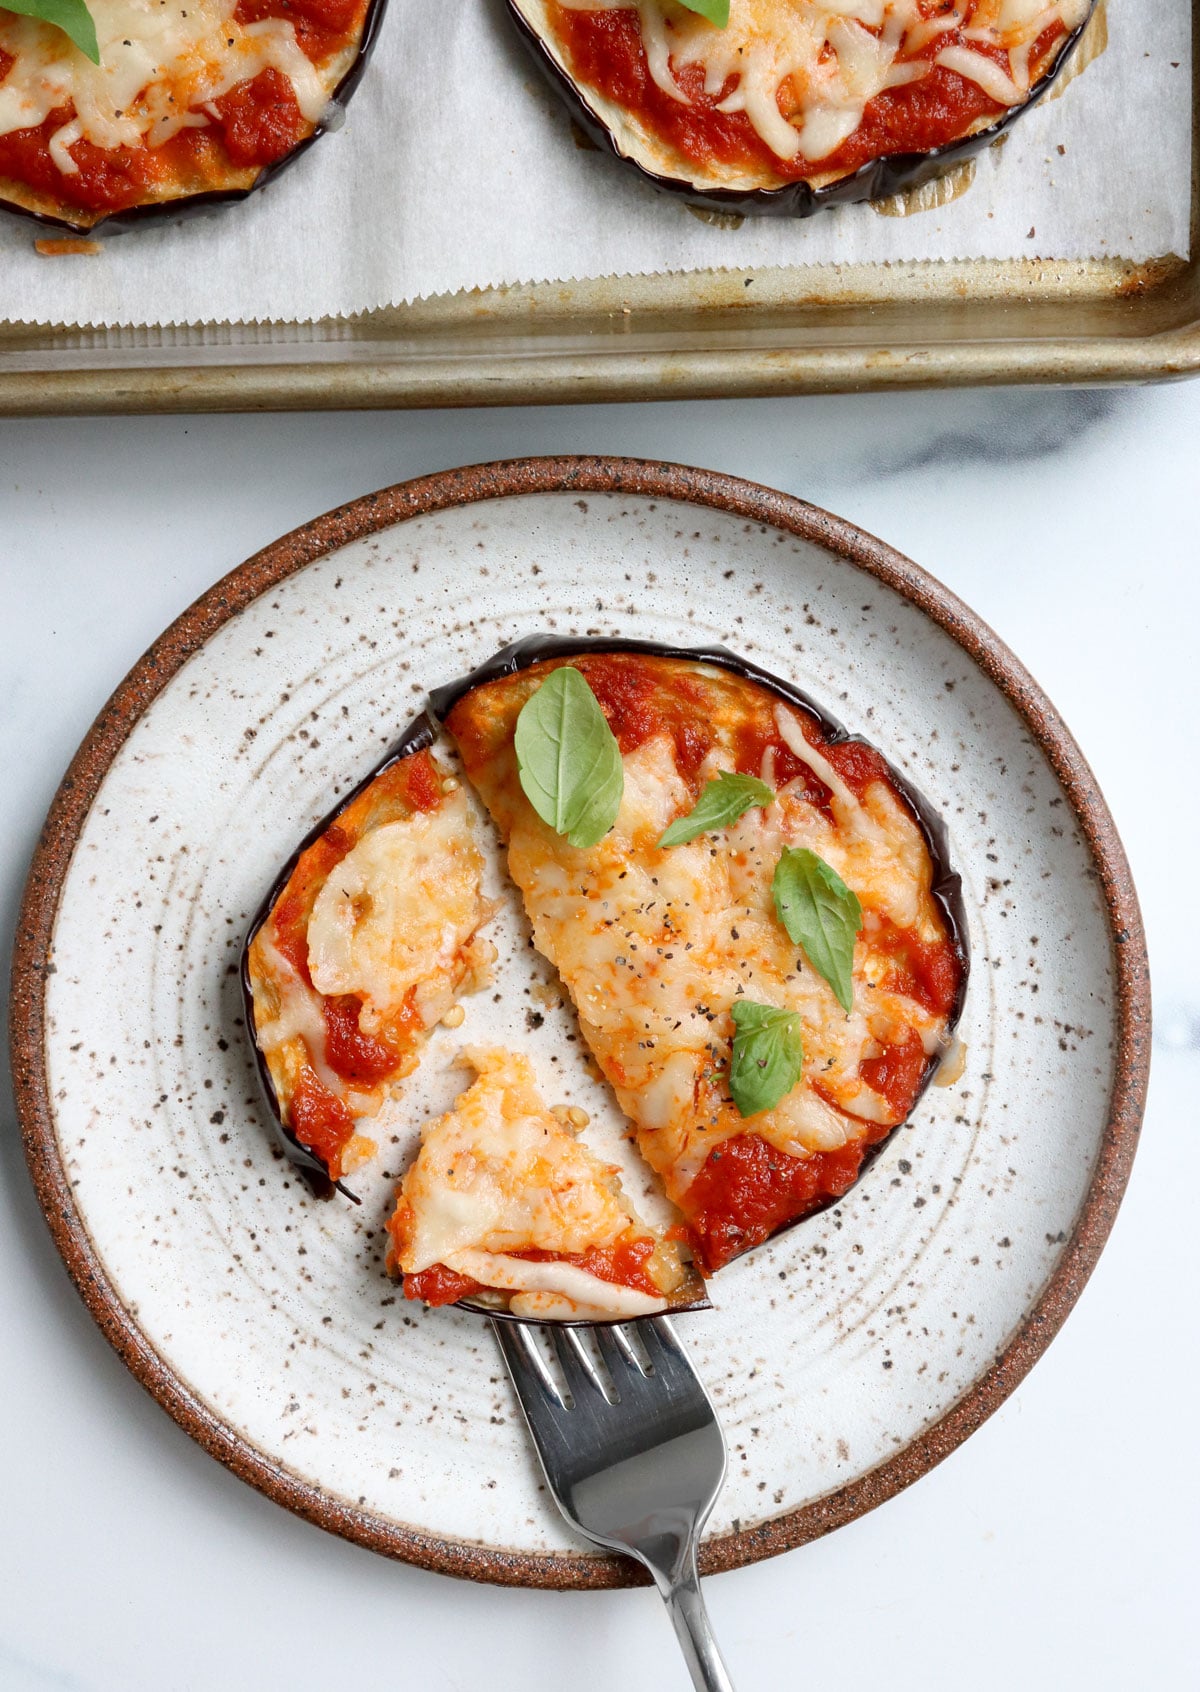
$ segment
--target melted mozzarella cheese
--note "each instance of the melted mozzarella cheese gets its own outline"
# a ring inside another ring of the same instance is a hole
[[[531,1249],[574,1257],[651,1231],[639,1226],[619,1190],[616,1170],[600,1161],[540,1102],[528,1058],[503,1051],[469,1049],[463,1057],[478,1075],[451,1112],[424,1125],[420,1154],[404,1179],[392,1228],[395,1266],[411,1275],[438,1263],[507,1296],[512,1313],[541,1319],[634,1317],[665,1309],[668,1300],[606,1281],[576,1264],[552,1259],[533,1262],[512,1254]]]
[[[248,954],[255,1011],[255,1040],[265,1057],[285,1122],[291,1120],[291,1100],[305,1066],[359,1119],[376,1114],[397,1085],[418,1067],[420,1042],[462,995],[486,985],[497,949],[476,931],[492,912],[482,893],[483,860],[476,844],[471,808],[462,789],[446,792],[434,812],[413,812],[388,789],[395,772],[384,774],[354,802],[341,820],[354,831],[367,824],[355,846],[329,873],[316,893],[306,933],[310,980],[305,978],[275,942],[274,916],[257,931]],[[365,1034],[386,1033],[399,1053],[385,1080],[373,1086],[350,1082],[330,1065],[324,995],[356,994],[361,1000],[357,1024]],[[303,856],[288,889],[305,871]]]
[[[885,782],[871,783],[861,801],[850,791],[828,760],[808,742],[795,715],[782,706],[776,708],[776,723],[782,739],[830,790],[832,819],[785,792],[786,839],[779,844],[807,846],[832,865],[850,886],[868,889],[875,909],[887,915],[900,928],[916,927],[922,914],[922,894],[927,891],[928,852],[922,834]]]
[[[276,17],[245,25],[235,22],[233,0],[89,0],[100,50],[100,65],[93,64],[62,32],[42,21],[0,10],[0,51],[15,61],[0,84],[0,135],[40,126],[53,109],[74,106],[74,117],[54,131],[49,148],[58,170],[69,176],[79,170],[68,149],[83,138],[103,149],[157,147],[183,127],[205,126],[209,121],[202,108],[269,67],[281,72],[290,83],[303,118],[315,124],[326,109],[332,85],[299,48],[292,23]]]
[[[934,941],[944,932],[931,894],[932,862],[919,824],[884,782],[875,782],[857,798],[823,754],[808,743],[798,715],[780,704],[775,720],[782,738],[830,789],[830,814],[804,799],[804,777],[779,790],[776,804],[749,812],[721,833],[660,852],[655,843],[669,822],[692,807],[691,793],[676,768],[670,736],[655,736],[624,757],[624,797],[614,828],[596,848],[574,851],[514,795],[515,769],[508,757],[472,776],[508,834],[510,872],[524,895],[537,947],[559,970],[576,1006],[585,1038],[638,1130],[642,1150],[678,1200],[715,1143],[747,1126],[728,1099],[724,1075],[732,1031],[729,1009],[737,996],[799,1012],[806,1060],[802,1080],[774,1109],[752,1118],[753,1131],[795,1157],[836,1149],[867,1133],[866,1124],[895,1124],[896,1112],[862,1080],[861,1064],[915,1031],[931,1054],[940,1048],[946,1021],[890,987],[891,957],[874,942],[885,921]],[[848,1016],[777,920],[771,883],[781,852],[806,845],[832,865],[863,902],[865,919],[854,957],[854,1008]],[[698,774],[708,780],[733,764],[730,753],[717,746]]]
[[[729,23],[724,29],[671,0],[558,0],[567,9],[587,11],[637,9],[651,77],[670,98],[689,104],[676,75],[695,65],[703,70],[705,91],[713,99],[734,83],[717,108],[723,112],[744,112],[760,137],[781,160],[826,158],[859,129],[868,102],[886,90],[921,78],[937,63],[975,83],[1000,105],[1017,106],[1030,92],[1030,53],[1042,33],[1056,22],[1071,32],[1085,20],[1091,0],[962,0],[926,19],[922,0],[731,0]],[[938,35],[960,31],[966,44],[950,42],[931,59],[917,57]],[[1009,73],[983,50],[1000,46],[1008,55]]]
[[[303,1054],[327,1089],[340,1096],[346,1092],[345,1082],[329,1066],[326,1060],[327,1031],[320,996],[313,991],[273,943],[267,928],[256,938],[260,957],[269,970],[278,1001],[277,1013],[256,1023],[256,1041],[268,1060],[285,1048],[302,1048]]]
[[[374,1034],[393,1017],[411,993],[424,1027],[433,1027],[451,1006],[461,975],[460,952],[480,921],[481,857],[471,837],[468,804],[461,789],[431,812],[417,812],[369,831],[331,873],[316,898],[307,932],[309,971],[318,994],[357,996],[362,1000],[360,1027]]]
[[[419,1157],[403,1182],[402,1195],[413,1218],[399,1262],[405,1272],[416,1272],[439,1262],[455,1268],[462,1253],[505,1253],[529,1248],[571,1254],[614,1244],[631,1230],[631,1216],[617,1190],[614,1169],[602,1163],[549,1112],[539,1099],[530,1062],[520,1054],[469,1049],[464,1058],[477,1072],[477,1080],[457,1099],[453,1111],[425,1125]],[[540,1284],[536,1275],[527,1282],[532,1289]]]

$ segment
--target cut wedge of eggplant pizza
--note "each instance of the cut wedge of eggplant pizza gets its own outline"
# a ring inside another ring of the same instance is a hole
[[[1093,0],[646,0],[508,0],[509,12],[540,66],[591,138],[659,187],[720,208],[806,216],[830,204],[875,199],[918,186],[991,143],[1048,90],[1090,17]]]
[[[467,678],[437,691],[386,762],[302,843],[255,917],[243,956],[243,988],[267,1096],[287,1153],[326,1192],[373,1154],[368,1121],[414,1069],[431,1028],[465,1020],[458,997],[491,980],[481,845],[462,786],[430,748],[444,731],[498,830],[538,948],[570,995],[583,1038],[631,1125],[639,1152],[675,1209],[673,1226],[641,1221],[611,1168],[586,1147],[573,1112],[545,1106],[523,1054],[468,1045],[461,1060],[477,1074],[450,1112],[427,1123],[392,1217],[389,1262],[408,1296],[535,1320],[599,1321],[703,1304],[703,1277],[846,1193],[890,1134],[905,1121],[951,1043],[965,991],[967,956],[961,897],[939,818],[873,747],[849,735],[798,689],[721,649],[689,651],[644,642],[534,638],[515,644]]]

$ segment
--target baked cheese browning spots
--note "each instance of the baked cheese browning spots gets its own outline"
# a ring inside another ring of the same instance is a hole
[[[548,23],[574,82],[601,95],[668,152],[731,186],[807,180],[819,185],[844,178],[876,158],[932,151],[964,138],[1025,103],[1089,13],[1090,0],[826,0],[731,0],[729,24],[722,30],[683,6],[654,0],[547,0]]]
[[[430,1030],[451,1010],[458,996],[485,984],[496,949],[476,932],[491,910],[481,893],[483,867],[465,791],[428,751],[418,751],[384,768],[299,857],[285,886],[250,944],[248,960],[257,1044],[265,1058],[283,1122],[338,1180],[374,1154],[375,1144],[357,1125],[377,1113],[393,1088],[417,1067],[420,1049]]]
[[[640,1221],[621,1191],[616,1169],[600,1161],[540,1100],[529,1060],[507,1051],[468,1049],[463,1059],[478,1075],[449,1113],[425,1124],[419,1154],[402,1182],[390,1229],[389,1270],[403,1277],[405,1296],[438,1306],[469,1297],[524,1318],[542,1320],[627,1319],[665,1310],[690,1284],[677,1244]]]
[[[475,688],[445,719],[467,771],[507,841],[510,872],[522,892],[537,947],[557,969],[577,1008],[582,1033],[636,1129],[641,1152],[691,1226],[698,1264],[709,1272],[853,1183],[868,1148],[904,1120],[943,1049],[963,978],[963,964],[933,888],[935,866],[923,831],[880,754],[856,741],[830,741],[816,717],[745,676],[696,662],[634,653],[594,653],[542,663]],[[581,670],[604,710],[622,753],[625,790],[615,828],[594,848],[576,851],[538,819],[520,788],[512,742],[516,716],[536,685],[560,661]],[[863,915],[853,959],[853,1007],[849,1016],[777,920],[771,882],[782,851],[806,846],[831,866],[860,899]],[[772,1109],[743,1119],[729,1097],[730,1007],[738,996],[799,1013],[805,1057],[800,1083]],[[775,803],[748,811],[726,829],[662,851],[656,841],[722,770],[757,776],[777,791]]]
[[[75,213],[80,224],[136,206],[198,193],[249,187],[264,167],[276,163],[312,134],[356,56],[368,15],[368,0],[90,0],[102,59],[97,67],[51,24],[0,9],[0,196],[51,215]]]

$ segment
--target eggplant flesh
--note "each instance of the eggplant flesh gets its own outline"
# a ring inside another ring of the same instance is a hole
[[[322,121],[285,156],[256,170],[251,181],[240,186],[181,193],[178,197],[147,201],[115,212],[94,211],[60,200],[56,210],[46,209],[55,197],[31,189],[0,172],[0,213],[21,217],[51,231],[85,237],[101,230],[106,237],[133,231],[150,221],[210,216],[251,196],[283,173],[339,122]],[[388,0],[371,0],[352,62],[331,92],[326,116],[342,112],[357,89],[377,41]],[[244,177],[248,172],[231,168],[230,175]]]
[[[614,1326],[629,1322],[629,1317],[596,1318],[592,1317],[560,1318],[532,1318],[516,1315],[500,1304],[492,1304],[485,1297],[469,1296],[456,1301],[454,1308],[489,1317],[493,1320],[509,1322],[520,1325],[593,1328]],[[705,1292],[703,1279],[691,1265],[686,1281],[677,1293],[667,1297],[667,1307],[661,1314],[672,1316],[712,1309],[712,1305]]]
[[[686,197],[690,204],[712,211],[807,217],[827,207],[882,199],[923,186],[995,143],[1010,127],[1047,93],[1061,73],[1093,14],[1096,0],[1092,0],[1087,16],[1061,43],[1054,61],[1023,102],[993,119],[983,119],[964,136],[932,149],[884,155],[868,161],[851,174],[826,181],[799,179],[781,184],[767,183],[731,186],[704,174],[665,142],[644,134],[620,105],[575,79],[551,28],[549,0],[506,0],[510,16],[532,57],[581,130],[603,151],[612,155],[659,190]]]
[[[718,667],[750,680],[816,718],[828,743],[851,741],[870,746],[864,736],[854,735],[805,691],[722,646],[689,647],[629,638],[531,635],[509,644],[467,675],[430,691],[426,708],[407,725],[400,738],[373,769],[305,836],[279,873],[252,920],[240,956],[240,978],[246,1026],[253,1047],[257,1071],[277,1142],[317,1196],[331,1197],[335,1189],[356,1203],[361,1202],[343,1182],[334,1180],[325,1164],[299,1140],[285,1123],[264,1056],[254,1040],[255,1012],[249,969],[250,946],[290,878],[299,858],[382,771],[411,753],[432,747],[449,712],[460,699],[480,685],[513,675],[540,662],[592,652],[640,653]],[[947,1019],[947,1036],[952,1035],[962,1014],[970,965],[967,921],[960,877],[951,865],[947,830],[939,812],[917,787],[887,762],[889,777],[921,827],[934,869],[931,890],[962,968],[957,993]],[[698,1288],[681,1288],[682,1302],[671,1302],[670,1313],[710,1308],[697,1273]],[[803,1214],[783,1224],[771,1237],[782,1234],[843,1201],[847,1194],[824,1197]],[[458,1307],[501,1320],[526,1321],[482,1299],[459,1300]],[[906,1125],[902,1121],[865,1151],[855,1186],[897,1132]],[[909,1117],[935,1076],[940,1059],[932,1057],[911,1106]],[[606,1324],[582,1320],[555,1324],[589,1326]]]

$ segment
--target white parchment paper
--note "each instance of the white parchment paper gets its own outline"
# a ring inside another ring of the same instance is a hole
[[[740,228],[713,227],[600,154],[576,146],[567,117],[516,40],[500,0],[392,0],[375,55],[339,132],[324,137],[291,171],[242,204],[210,217],[176,221],[105,239],[100,256],[45,258],[35,254],[33,225],[0,215],[0,319],[81,325],[174,324],[263,320],[308,321],[491,284],[716,268],[761,268],[816,263],[991,257],[1146,259],[1188,254],[1191,190],[1191,25],[1189,0],[1107,0],[1108,49],[1056,97],[1046,100],[980,159],[972,188],[951,205],[903,218],[883,217],[869,207],[847,207],[805,221],[748,217]]]

